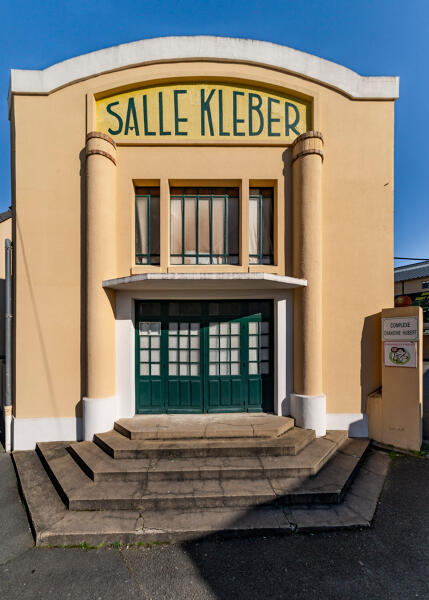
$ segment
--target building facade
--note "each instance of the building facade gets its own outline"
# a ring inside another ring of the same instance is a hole
[[[295,417],[298,425],[314,428],[322,436],[327,428],[348,430],[351,435],[367,435],[366,398],[381,382],[380,310],[393,305],[393,179],[394,101],[398,94],[398,78],[363,77],[339,65],[282,46],[249,40],[197,36],[144,40],[74,58],[40,71],[12,71],[9,103],[12,147],[14,314],[13,371],[13,448],[33,448],[36,441],[90,439],[94,433],[111,429],[115,419],[138,414],[266,411]]]

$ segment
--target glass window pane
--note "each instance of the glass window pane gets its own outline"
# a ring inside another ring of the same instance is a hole
[[[236,362],[240,361],[240,351],[238,350],[231,350],[231,361],[234,362],[234,361]]]
[[[252,321],[250,322],[249,323],[249,334],[257,334],[258,332],[259,327],[259,323],[257,322]]]
[[[262,335],[261,338],[261,346],[264,347],[268,347],[269,345],[269,336],[267,335]]]
[[[219,352],[217,351],[210,350],[210,361],[213,362],[217,362],[219,359]]]
[[[180,363],[180,371],[179,369],[180,376],[188,376],[189,374],[189,367],[187,363]]]
[[[262,349],[260,353],[260,360],[269,360],[269,350],[267,349]]]
[[[160,351],[158,350],[151,350],[151,362],[159,362],[160,360]]]
[[[199,364],[191,364],[190,371],[191,376],[199,376]]]
[[[160,336],[153,336],[151,339],[151,348],[159,348],[160,346]]]
[[[229,368],[231,366],[227,363],[221,363],[220,366],[220,375],[223,376],[229,375],[230,373]]]
[[[212,334],[218,334],[219,332],[219,324],[217,323],[210,323],[209,330],[211,335]]]
[[[185,224],[185,254],[189,254],[196,255],[196,198],[185,198],[185,216],[184,220]]]
[[[140,361],[143,362],[148,362],[149,360],[149,350],[140,350]]]
[[[188,362],[188,351],[186,350],[181,350],[180,353],[180,362]]]
[[[148,376],[149,374],[149,367],[150,367],[149,363],[143,363],[141,364],[140,365],[140,375],[143,376]]]
[[[217,376],[219,373],[219,369],[217,364],[210,364],[209,367],[209,375],[212,376]]]
[[[230,340],[231,342],[231,347],[234,348],[239,348],[240,346],[240,336],[231,336]]]
[[[209,201],[207,198],[203,199],[200,198],[199,203],[199,253],[210,255],[210,240],[209,205]]]
[[[151,375],[154,375],[159,376],[160,374],[160,364],[158,363],[153,363],[155,364],[151,364]]]
[[[236,322],[231,322],[231,334],[239,334],[240,330],[240,323]]]
[[[259,202],[258,198],[254,198],[250,197],[249,200],[249,254],[254,255],[259,254],[258,249],[258,239],[259,223],[258,202]]]
[[[171,231],[170,238],[171,250],[171,254],[182,254],[182,199],[177,199],[171,198],[170,203],[170,211]],[[179,257],[176,263],[181,264],[181,258]]]
[[[200,338],[198,337],[191,337],[190,340],[190,344],[191,348],[199,348],[200,342]]]
[[[177,350],[169,350],[169,361],[177,361],[178,359],[178,354]]]
[[[140,348],[148,348],[149,346],[149,337],[144,335],[141,335],[140,338]]]
[[[261,365],[261,374],[269,374],[269,363],[267,362],[262,362]]]
[[[249,361],[257,361],[258,359],[258,350],[254,349],[249,349]]]
[[[271,255],[273,251],[273,233],[272,235],[273,227],[273,198],[264,198],[262,202],[262,254],[267,255]]]
[[[249,363],[249,374],[252,375],[257,375],[258,373],[258,363],[254,362],[250,362],[252,363]]]
[[[191,362],[199,362],[200,359],[200,355],[199,350],[192,350],[190,353],[190,358]]]
[[[188,348],[188,337],[182,336],[180,338],[180,348]]]
[[[155,335],[159,336],[161,333],[161,323],[157,322],[154,322],[150,323],[150,335]]]
[[[239,375],[240,373],[240,364],[238,363],[232,363],[231,366],[231,375]]]
[[[187,335],[189,330],[189,324],[186,322],[182,322],[184,323],[180,323],[180,335]]]
[[[223,362],[227,362],[229,359],[229,351],[227,350],[221,350],[220,353],[220,361]]]
[[[220,336],[220,347],[223,348],[228,348],[229,346],[229,336],[225,336]]]
[[[190,326],[190,331],[191,335],[198,335],[199,333],[200,326],[199,323],[191,323]]]
[[[238,246],[239,242],[239,202],[238,198],[231,198],[230,196],[228,204],[228,250],[230,255],[238,257],[239,250]],[[230,260],[231,264],[234,261]]]
[[[214,197],[212,201],[212,222],[211,226],[212,236],[212,250],[213,254],[222,254],[226,252],[224,236],[225,232],[225,201],[224,197]]]
[[[249,347],[258,347],[259,345],[259,336],[257,335],[249,335]]]
[[[172,348],[177,348],[178,340],[178,338],[174,336],[169,336],[169,347]]]
[[[150,330],[150,323],[146,322],[140,322],[139,325],[139,334],[142,335],[148,335]]]
[[[136,254],[147,254],[148,251],[147,244],[148,239],[147,234],[148,221],[147,220],[148,213],[147,209],[148,205],[148,197],[146,196],[144,197],[136,197],[136,204],[135,227],[135,240]]]
[[[227,322],[224,322],[220,323],[220,333],[223,334],[228,334],[229,332],[229,323]]]
[[[169,330],[172,334],[173,333],[177,332],[178,328],[178,323],[176,322],[170,322],[169,325]]]
[[[269,332],[269,323],[268,321],[264,321],[260,323],[261,327],[261,333],[264,334],[268,334]]]
[[[210,336],[209,340],[209,344],[210,348],[218,348],[219,346],[219,339],[218,337]]]
[[[170,362],[169,367],[169,375],[176,376],[178,375],[178,365],[176,364],[171,364]]]
[[[160,244],[160,198],[156,196],[151,195],[150,202],[150,252],[151,256],[150,263],[153,264],[159,264]]]

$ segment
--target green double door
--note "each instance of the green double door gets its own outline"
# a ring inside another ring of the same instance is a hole
[[[273,410],[273,335],[272,300],[253,301],[136,301],[135,314],[136,336],[136,413],[196,413],[219,412],[269,412]]]

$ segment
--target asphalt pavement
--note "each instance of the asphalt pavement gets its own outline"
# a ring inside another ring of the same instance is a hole
[[[19,499],[13,467],[9,456],[3,453],[0,457],[0,597],[4,600],[44,599],[99,600],[114,598],[165,600],[220,599],[224,600],[257,599],[354,599],[387,600],[392,599],[429,598],[429,460],[404,456],[393,457],[373,526],[369,529],[327,533],[221,539],[211,536],[181,545],[154,545],[146,547],[84,549],[78,548],[34,548],[24,509]]]

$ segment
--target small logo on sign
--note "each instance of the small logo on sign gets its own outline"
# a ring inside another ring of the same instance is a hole
[[[392,363],[399,365],[405,365],[410,362],[411,357],[410,352],[405,349],[406,348],[393,346],[390,350],[389,358]]]

